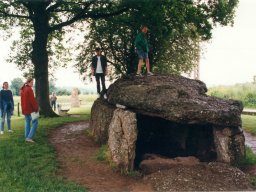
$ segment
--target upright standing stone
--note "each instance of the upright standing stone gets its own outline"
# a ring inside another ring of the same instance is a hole
[[[125,172],[127,172],[133,170],[134,166],[135,152],[137,136],[137,125],[136,114],[128,110],[118,109],[117,108],[114,112],[113,117],[109,126],[109,137],[108,144],[111,156],[111,158],[118,168]]]
[[[91,109],[91,113],[90,126],[92,129],[92,134],[96,142],[102,145],[105,144],[107,144],[108,140],[108,132],[110,123],[114,113],[115,107],[107,103],[106,100],[100,99],[96,99]]]
[[[78,88],[74,88],[71,95],[71,107],[80,107],[80,101],[78,96],[79,92]]]

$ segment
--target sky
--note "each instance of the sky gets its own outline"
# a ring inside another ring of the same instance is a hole
[[[210,43],[207,44],[205,52],[201,58],[200,63],[200,80],[204,81],[208,86],[225,85],[230,85],[238,83],[253,82],[253,76],[256,75],[256,21],[255,23],[256,15],[256,0],[240,0],[238,8],[236,12],[235,22],[233,27],[219,27],[213,30],[213,37]]]
[[[213,38],[208,42],[203,44],[204,49],[200,61],[200,80],[206,83],[207,87],[222,85],[231,85],[239,83],[253,82],[253,76],[256,75],[256,21],[255,23],[256,15],[256,0],[240,0],[240,2],[237,9],[233,27],[228,26],[222,27],[218,26],[213,31]],[[10,51],[10,40],[4,41],[0,40],[0,82],[6,81],[10,82],[13,78],[22,77],[22,72],[18,70],[14,64],[7,64],[5,61]],[[78,87],[94,86],[95,80],[92,85],[85,84],[70,65],[67,69],[59,68],[55,75],[56,79],[56,85],[59,87],[71,86]]]

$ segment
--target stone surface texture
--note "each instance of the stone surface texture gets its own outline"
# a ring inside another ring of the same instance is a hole
[[[92,134],[96,142],[102,145],[103,144],[107,144],[108,138],[108,132],[110,123],[113,116],[113,113],[115,109],[115,107],[114,107],[106,102],[106,101],[101,99],[97,99],[94,103],[91,109],[91,116],[90,123],[90,127],[92,130]]]
[[[212,146],[205,148],[208,153],[216,154],[216,161],[231,164],[241,160],[245,155],[245,148],[243,131],[241,128],[241,113],[243,109],[242,103],[239,101],[208,96],[206,85],[202,82],[175,75],[154,75],[156,76],[144,77],[127,76],[119,79],[109,86],[107,93],[107,100],[100,98],[96,100],[92,108],[90,126],[92,130],[94,138],[102,144],[108,144],[111,160],[121,169],[125,171],[129,171],[134,169],[134,162],[136,151],[136,142],[138,134],[138,115],[142,115],[151,118],[156,118],[151,121],[155,123],[159,118],[169,121],[166,124],[167,129],[174,127],[187,127],[183,130],[191,129],[195,130],[209,130],[213,142]],[[189,139],[189,135],[184,135],[178,143],[182,144],[182,148],[186,148],[187,139]],[[191,143],[200,143],[201,147],[205,141],[203,134],[191,134],[203,140],[200,142],[190,140]],[[196,129],[197,125],[204,129]],[[116,106],[122,106],[120,109]],[[184,134],[188,134],[187,130]],[[170,135],[173,132],[169,131]]]
[[[143,174],[149,174],[163,170],[165,170],[173,168],[179,166],[192,166],[196,165],[200,163],[199,159],[196,158],[192,156],[184,157],[178,157],[170,159],[171,158],[164,158],[160,156],[153,154],[146,154],[145,160],[142,161],[140,165],[140,168]]]
[[[109,128],[109,137],[108,144],[112,160],[120,169],[126,172],[130,170],[133,170],[134,167],[135,151],[137,136],[137,129],[136,114],[132,112],[126,110],[120,109],[116,109],[114,112]]]
[[[206,86],[202,81],[189,79],[181,76],[173,75],[164,76],[164,75],[154,76],[141,78],[130,76],[119,79],[109,87],[107,94],[108,98],[108,102],[114,105],[119,104],[123,105],[139,113],[146,114],[153,116],[158,116],[168,120],[181,123],[196,124],[203,124],[210,123],[215,125],[228,126],[241,126],[241,120],[240,115],[243,109],[242,103],[235,100],[226,100],[206,95],[207,90]]]

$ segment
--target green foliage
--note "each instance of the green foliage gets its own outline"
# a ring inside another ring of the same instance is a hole
[[[69,122],[84,120],[84,116],[79,117],[70,117],[48,118],[39,118],[39,126],[35,138],[38,143],[32,144],[25,143],[24,138],[24,119],[16,118],[12,119],[12,125],[14,133],[10,134],[6,133],[0,136],[0,151],[1,149],[0,158],[0,191],[4,191],[8,192],[15,191],[25,191],[29,192],[40,191],[87,191],[86,189],[57,175],[59,165],[56,161],[56,155],[53,148],[49,143],[48,138],[50,131],[56,127]]]
[[[63,96],[64,95],[71,95],[71,92],[66,89],[57,89],[56,94],[57,95]]]
[[[14,78],[11,82],[11,86],[10,87],[12,91],[13,95],[18,96],[20,91],[21,86],[24,84],[23,80],[20,78]]]
[[[13,50],[9,53],[9,57],[7,60],[8,63],[12,63],[16,64],[19,69],[24,72],[24,77],[33,77],[34,71],[33,72],[34,66],[31,61],[32,53],[32,44],[34,36],[34,32],[32,27],[32,23],[26,20],[25,20],[20,23],[22,23],[22,27],[18,29],[16,25],[16,30],[20,30],[19,37],[12,42],[11,50]],[[15,30],[14,28],[10,28],[10,30]],[[10,27],[12,26],[11,24]]]
[[[76,41],[69,35],[65,36],[64,35],[76,30],[81,31],[85,30],[83,21],[91,18],[95,19],[118,15],[128,10],[127,4],[125,0],[117,1],[89,1],[79,0],[71,1],[67,0],[57,1],[37,1],[25,0],[19,1],[11,0],[9,1],[0,1],[0,28],[6,31],[10,34],[10,29],[19,31],[20,35],[20,40],[14,43],[13,51],[9,61],[19,65],[20,69],[25,71],[26,74],[33,75],[36,81],[35,90],[41,114],[51,117],[55,116],[55,114],[50,107],[49,98],[49,87],[48,76],[55,70],[56,66],[65,66],[72,58],[69,46],[73,48],[72,43]]]
[[[54,81],[52,80],[50,80],[49,83],[49,93],[52,94],[54,92],[55,93],[57,89],[57,88]]]
[[[12,51],[7,61],[11,63],[15,63],[20,69],[24,71],[24,74],[35,74],[33,73],[35,63],[32,63],[33,42],[37,40],[38,35],[45,34],[47,37],[47,43],[46,48],[49,61],[49,68],[50,74],[54,73],[57,67],[64,67],[73,59],[74,51],[74,40],[73,36],[65,34],[75,33],[77,31],[84,31],[84,23],[78,21],[90,18],[99,18],[122,13],[121,9],[125,12],[127,4],[126,1],[116,1],[112,2],[104,1],[96,1],[84,2],[83,0],[69,1],[66,0],[62,1],[32,1],[28,0],[18,1],[11,0],[9,1],[0,1],[0,29],[3,29],[2,34],[3,38],[8,38],[13,34],[19,32],[19,38],[13,41],[12,47]],[[76,21],[77,25],[70,26]],[[34,17],[38,17],[39,19],[35,20]],[[45,13],[47,17],[45,21]],[[66,26],[63,30],[62,28]]]
[[[124,74],[129,74],[136,71],[138,61],[134,46],[134,40],[141,25],[146,24],[150,30],[148,37],[151,47],[149,55],[151,66],[155,72],[166,73],[175,73],[188,72],[192,69],[194,65],[198,63],[200,51],[199,43],[203,40],[210,39],[212,29],[214,24],[219,23],[227,25],[233,21],[234,8],[237,4],[237,0],[225,1],[210,1],[207,3],[204,1],[191,1],[141,0],[136,2],[136,6],[128,12],[122,14],[113,18],[107,18],[103,20],[91,20],[89,29],[89,33],[85,36],[83,45],[77,47],[81,54],[78,57],[76,66],[81,73],[89,71],[91,59],[94,50],[96,46],[101,46],[111,65],[110,72],[114,77]],[[135,0],[129,3],[135,3]]]
[[[243,103],[244,107],[249,108],[256,108],[256,84],[252,83],[247,83],[243,84],[238,84],[230,86],[220,86],[209,88],[208,95],[214,96],[222,98],[229,99],[241,100]]]
[[[7,1],[0,1],[0,28],[8,32],[7,36],[15,32],[10,32],[11,29],[15,30],[18,28],[20,35],[19,41],[14,42],[12,54],[9,61],[15,63],[28,74],[34,75],[36,82],[36,94],[41,111],[46,116],[55,116],[49,105],[49,88],[48,75],[58,66],[64,66],[72,59],[76,48],[74,45],[75,39],[69,34],[76,32],[80,35],[80,31],[84,31],[88,24],[82,21],[92,19],[91,24],[97,24],[96,19],[104,18],[107,23],[103,23],[106,29],[111,29],[119,31],[118,36],[110,30],[107,34],[97,39],[94,43],[98,42],[101,47],[105,48],[101,43],[107,40],[109,46],[107,48],[113,53],[108,56],[114,67],[114,73],[120,74],[133,72],[136,67],[136,63],[133,42],[137,30],[141,24],[148,24],[152,31],[149,37],[152,47],[152,54],[150,57],[154,69],[163,72],[180,72],[189,70],[198,56],[198,44],[201,40],[210,39],[213,25],[219,23],[225,25],[232,23],[234,10],[238,0],[213,0],[208,2],[199,0],[200,1],[152,0],[142,0],[138,1],[130,0],[102,1],[67,0],[57,1],[35,1],[27,0],[17,1],[13,0]],[[83,56],[80,57],[78,67],[81,73],[87,69],[82,69],[84,64],[88,64],[88,62],[83,62]],[[84,45],[91,44],[91,37]],[[169,64],[161,65],[162,61]],[[120,18],[113,18],[119,14]],[[126,41],[124,36],[130,37]],[[114,22],[112,25],[112,18]]]

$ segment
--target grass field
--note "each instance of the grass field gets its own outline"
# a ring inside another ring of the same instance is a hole
[[[214,96],[227,99],[232,99],[239,100],[243,102],[244,107],[249,108],[256,108],[256,84],[254,83],[242,83],[244,84],[239,84],[227,86],[218,86],[209,88],[208,95]]]
[[[87,189],[68,181],[61,177],[56,175],[56,171],[58,170],[58,165],[56,161],[55,153],[53,147],[49,144],[48,139],[51,130],[64,124],[70,122],[85,120],[89,119],[90,115],[90,109],[93,102],[96,97],[94,96],[81,96],[82,104],[80,108],[71,108],[69,112],[70,116],[51,118],[39,118],[39,126],[35,138],[36,144],[25,143],[24,138],[24,119],[22,115],[18,117],[16,112],[11,121],[14,132],[12,133],[5,132],[5,134],[0,136],[0,191],[6,192],[27,191],[25,192],[46,191],[61,191],[65,192],[74,191],[87,191]],[[65,96],[63,97],[59,97],[59,102],[68,102],[70,98]],[[18,103],[19,98],[15,98],[15,103]],[[76,114],[76,117],[71,115]]]
[[[53,148],[48,141],[48,136],[53,129],[66,123],[89,119],[91,107],[97,96],[80,96],[81,100],[81,108],[70,108],[69,114],[71,114],[71,116],[52,118],[39,118],[39,126],[35,138],[36,142],[35,144],[25,143],[24,138],[24,120],[22,114],[19,118],[17,115],[17,105],[19,98],[15,96],[16,110],[15,114],[12,118],[12,128],[15,133],[5,133],[4,135],[0,135],[0,191],[7,192],[19,192],[52,191],[65,192],[74,191],[78,192],[83,191],[88,191],[87,189],[66,180],[56,174],[59,166],[56,160],[56,155]],[[246,131],[256,134],[256,116],[242,115],[243,126]],[[241,162],[241,166],[256,164],[256,159],[255,155],[251,153],[250,149],[247,148],[247,156],[245,161]],[[58,97],[58,102],[69,106],[70,97],[66,96]]]
[[[246,115],[242,115],[242,125],[245,130],[250,133],[254,135],[256,135],[256,116]]]
[[[97,97],[96,95],[79,95],[80,104],[81,104],[79,108],[71,108],[70,106],[71,100],[71,96],[58,96],[57,99],[57,104],[59,104],[65,109],[70,109],[69,114],[79,114],[83,113],[83,109],[86,108],[90,108],[92,105],[94,101]],[[17,118],[18,116],[18,104],[19,106],[20,112],[20,116],[22,116],[21,112],[20,103],[20,97],[18,96],[14,96],[14,114],[13,118]],[[56,111],[57,113],[57,110]]]

